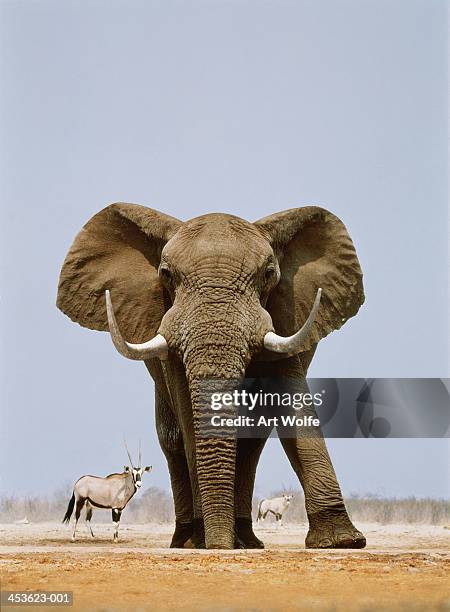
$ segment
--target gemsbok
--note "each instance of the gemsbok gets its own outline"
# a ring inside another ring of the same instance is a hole
[[[279,527],[282,525],[282,516],[289,506],[290,503],[293,498],[293,495],[283,495],[285,496],[268,499],[264,499],[259,503],[257,521],[258,523],[261,519],[265,519],[269,512],[275,515],[276,521]]]
[[[72,537],[72,541],[75,541],[76,528],[82,509],[86,506],[86,524],[92,537],[95,537],[90,523],[94,508],[107,509],[112,509],[112,520],[115,528],[113,540],[118,541],[118,532],[121,515],[126,506],[141,486],[143,473],[152,471],[152,466],[141,468],[141,449],[139,444],[139,457],[138,466],[134,466],[128,447],[125,442],[126,449],[131,466],[124,466],[124,472],[111,474],[105,477],[86,475],[79,478],[75,483],[72,496],[69,502],[67,510],[62,522],[68,524],[75,506],[75,520]]]

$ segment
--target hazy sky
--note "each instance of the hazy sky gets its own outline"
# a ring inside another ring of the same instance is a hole
[[[320,344],[310,375],[333,377],[448,377],[447,210],[446,2],[438,0],[355,0],[281,1],[248,0],[136,1],[1,1],[1,135],[0,191],[2,211],[1,314],[2,490],[16,493],[48,491],[85,473],[108,474],[124,465],[123,432],[132,446],[142,435],[145,461],[155,467],[147,483],[168,487],[168,473],[154,430],[153,385],[143,365],[125,360],[113,348],[108,335],[83,329],[59,312],[54,305],[60,265],[76,233],[93,214],[112,201],[140,202],[185,220],[210,211],[225,211],[253,220],[276,211],[312,203],[327,207],[344,220],[355,242],[365,276],[366,302],[359,315]],[[344,492],[449,496],[448,442],[441,440],[330,440],[329,447]],[[298,485],[277,440],[270,440],[265,450],[257,475],[257,493],[266,494],[282,485]]]

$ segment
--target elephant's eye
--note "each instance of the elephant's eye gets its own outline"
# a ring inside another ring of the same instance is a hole
[[[265,275],[264,275],[266,283],[272,282],[277,278],[277,274],[278,274],[276,266],[272,264],[269,264],[265,271]]]
[[[173,279],[172,274],[167,264],[161,264],[159,268],[159,275],[164,284],[168,287],[172,287],[173,283]]]
[[[265,272],[265,278],[268,280],[273,276],[275,272],[275,268],[272,266],[268,266]]]

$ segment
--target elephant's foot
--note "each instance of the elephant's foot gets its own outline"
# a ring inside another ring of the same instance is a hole
[[[236,517],[235,522],[235,540],[236,538],[235,546],[236,548],[259,549],[263,549],[264,545],[262,541],[257,538],[253,531],[252,526],[252,522],[251,518]],[[236,546],[239,542],[243,546]]]
[[[193,521],[193,531],[191,536],[191,540],[195,548],[200,549],[205,549],[206,547],[205,538],[204,523],[202,518],[195,518]]]
[[[366,540],[363,534],[357,530],[350,520],[343,504],[333,508],[329,508],[318,512],[309,516],[310,527],[306,539],[305,544],[306,548],[346,548],[357,549],[366,547]]]
[[[193,531],[193,521],[187,523],[183,523],[177,520],[176,523],[175,529],[170,546],[170,548],[183,548],[186,542],[192,537]]]
[[[237,549],[264,548],[264,544],[253,534],[251,519],[247,519],[237,518],[235,525],[235,535],[234,548]],[[190,538],[195,548],[200,549],[206,549],[205,538],[204,523],[202,518],[195,518],[192,523],[192,531]]]

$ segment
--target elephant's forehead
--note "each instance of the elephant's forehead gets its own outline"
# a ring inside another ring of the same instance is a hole
[[[185,223],[169,242],[164,250],[166,255],[173,258],[189,256],[189,260],[202,259],[206,257],[217,258],[221,257],[247,261],[256,265],[264,260],[273,252],[267,241],[253,224],[243,219],[231,215],[219,213],[211,213],[191,220]]]
[[[248,237],[249,235],[260,236],[259,232],[253,224],[243,219],[236,216],[224,213],[209,213],[195,218],[185,223],[182,228],[182,233],[190,234],[194,233],[206,236],[210,235],[212,236],[223,235],[228,239],[244,237]]]

